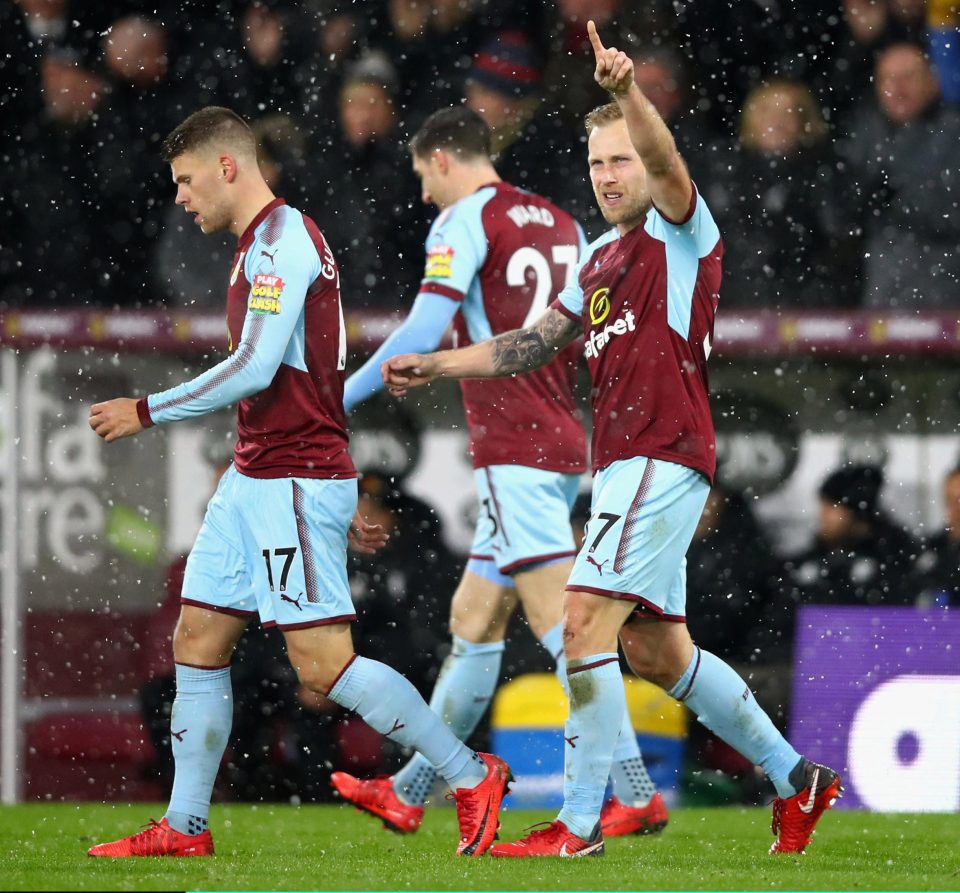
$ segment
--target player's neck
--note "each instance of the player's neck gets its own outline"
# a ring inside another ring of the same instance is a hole
[[[477,165],[463,165],[457,173],[456,181],[455,202],[475,193],[482,187],[494,183],[502,182],[493,165],[485,164]]]
[[[274,200],[275,196],[263,180],[258,183],[252,184],[236,208],[232,223],[229,228],[231,233],[239,239],[254,219],[266,205]]]
[[[625,236],[636,228],[645,221],[647,215],[653,203],[644,208],[642,212],[638,214],[634,217],[621,223],[615,225],[621,237]]]

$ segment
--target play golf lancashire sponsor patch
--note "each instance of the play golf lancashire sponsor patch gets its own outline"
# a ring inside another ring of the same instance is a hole
[[[248,309],[254,313],[275,315],[281,313],[281,303],[280,299],[284,286],[284,281],[278,276],[270,274],[257,274],[254,278],[248,303]]]
[[[437,245],[428,249],[426,259],[425,278],[432,279],[448,278],[452,276],[452,263],[454,255],[453,247],[446,245]]]

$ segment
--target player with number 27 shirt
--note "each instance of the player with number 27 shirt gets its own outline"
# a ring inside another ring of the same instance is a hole
[[[586,456],[585,436],[573,396],[578,348],[572,344],[532,374],[501,381],[461,381],[479,502],[477,526],[469,562],[451,605],[452,647],[430,704],[464,741],[473,731],[491,701],[498,679],[507,621],[520,600],[532,630],[557,663],[558,678],[565,686],[561,620],[563,589],[576,551],[569,519]],[[380,363],[404,351],[435,350],[452,320],[458,345],[478,343],[536,320],[572,279],[584,241],[580,226],[566,213],[545,199],[501,181],[490,160],[490,131],[480,117],[462,106],[432,114],[410,144],[413,166],[422,183],[423,200],[441,209],[427,239],[424,277],[410,315],[362,369],[346,381],[344,401],[347,411],[382,388]],[[626,710],[618,716],[620,733],[611,771],[614,795],[605,806],[606,835],[658,831],[667,821],[666,807],[646,772]],[[418,754],[393,778],[364,781],[336,772],[332,782],[342,797],[382,819],[393,830],[409,832],[418,828],[434,777],[433,768]]]

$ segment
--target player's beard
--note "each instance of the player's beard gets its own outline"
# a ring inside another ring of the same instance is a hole
[[[637,197],[629,196],[624,191],[621,203],[613,207],[609,207],[604,203],[602,194],[595,191],[595,196],[602,215],[609,224],[623,227],[627,230],[631,230],[641,222],[653,204],[650,196],[645,194]]]

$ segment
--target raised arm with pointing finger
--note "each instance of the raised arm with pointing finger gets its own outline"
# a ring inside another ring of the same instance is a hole
[[[645,168],[650,196],[657,209],[671,220],[682,220],[686,215],[692,201],[693,185],[685,164],[676,147],[672,134],[654,107],[634,81],[634,63],[624,52],[604,47],[592,20],[588,25],[588,33],[595,54],[596,66],[594,77],[598,84],[613,95],[622,112],[630,138]]]

